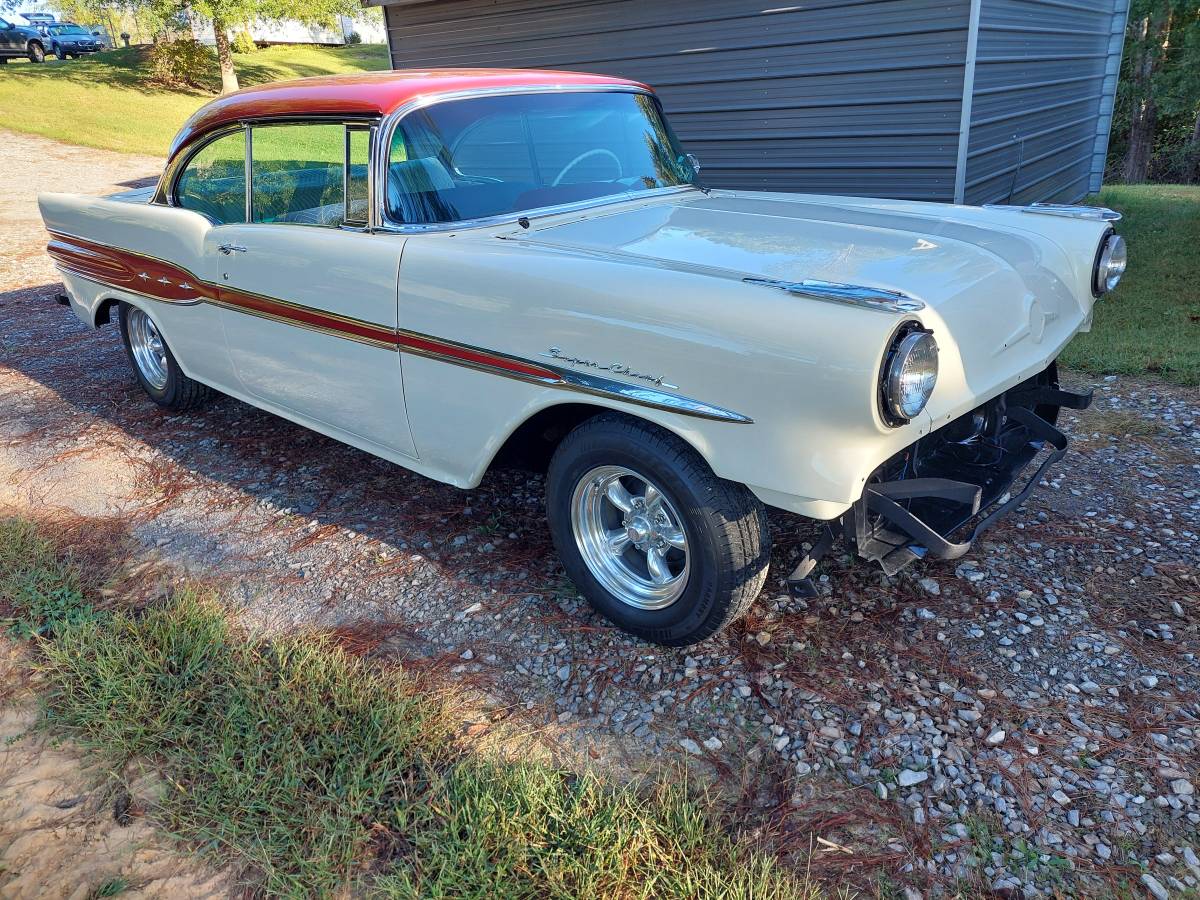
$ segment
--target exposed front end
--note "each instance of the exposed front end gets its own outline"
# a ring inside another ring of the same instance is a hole
[[[839,535],[865,560],[878,562],[889,575],[922,558],[956,559],[967,553],[977,537],[1018,506],[1033,492],[1045,472],[1066,454],[1069,439],[1056,426],[1060,408],[1085,409],[1093,397],[1060,389],[1055,364],[925,436],[885,461],[870,476],[862,494],[846,513],[827,526],[823,539],[788,578],[794,592],[810,596],[814,589],[809,577],[815,564]]]

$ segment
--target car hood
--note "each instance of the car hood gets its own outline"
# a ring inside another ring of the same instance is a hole
[[[794,194],[718,191],[690,191],[640,204],[626,204],[570,221],[548,221],[525,232],[519,239],[550,248],[602,254],[636,264],[663,266],[739,280],[748,278],[790,282],[812,279],[900,291],[926,304],[917,316],[935,332],[944,356],[954,354],[965,392],[975,395],[1004,389],[1003,383],[1047,364],[1090,317],[1091,292],[1079,290],[1080,273],[1072,257],[1053,238],[1065,227],[1047,217],[942,204]],[[797,305],[823,301],[796,294]]]

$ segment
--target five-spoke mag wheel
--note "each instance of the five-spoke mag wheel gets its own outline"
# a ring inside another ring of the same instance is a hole
[[[142,308],[126,302],[120,302],[118,316],[122,338],[139,383],[152,400],[162,407],[176,411],[186,410],[202,403],[210,397],[212,392],[208,386],[189,377],[178,364],[158,324],[149,312]]]
[[[134,362],[143,378],[154,388],[161,391],[166,388],[168,380],[168,364],[165,345],[156,325],[147,313],[137,307],[130,307],[126,314],[129,345]]]
[[[643,475],[623,466],[609,465],[598,467],[585,474],[578,482],[571,501],[571,520],[577,546],[587,566],[596,579],[619,600],[638,609],[657,610],[674,603],[686,587],[689,574],[688,543],[680,515],[658,487]]]
[[[664,645],[681,646],[707,638],[741,615],[760,590],[766,576],[769,548],[764,507],[746,487],[717,477],[697,451],[678,436],[641,419],[605,411],[581,423],[558,444],[547,475],[547,513],[553,540],[568,574],[597,612],[628,632]]]

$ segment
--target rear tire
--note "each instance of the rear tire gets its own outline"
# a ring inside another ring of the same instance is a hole
[[[190,378],[184,373],[150,315],[140,308],[121,300],[118,307],[119,327],[128,358],[140,385],[150,398],[161,407],[174,411],[183,411],[197,407],[208,401],[214,395],[211,388]]]
[[[32,63],[39,64],[45,61],[45,50],[43,45],[38,41],[31,41],[28,47],[28,57]]]
[[[765,582],[769,557],[769,537],[764,506],[746,487],[718,478],[692,446],[671,433],[632,417],[608,412],[584,422],[564,439],[551,460],[547,481],[547,512],[552,537],[566,571],[596,611],[625,631],[665,646],[685,646],[712,636],[745,613]]]

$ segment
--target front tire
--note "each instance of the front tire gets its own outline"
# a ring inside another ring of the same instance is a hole
[[[552,537],[566,571],[596,611],[624,630],[660,645],[685,646],[710,637],[741,616],[759,593],[766,577],[770,547],[764,506],[745,487],[718,478],[690,445],[671,433],[631,417],[609,413],[585,421],[564,439],[551,460],[547,481],[547,512]]]
[[[43,45],[38,41],[31,41],[28,47],[28,57],[32,63],[39,64],[45,61],[45,50]]]
[[[182,370],[151,316],[140,308],[123,301],[119,305],[119,325],[126,352],[139,384],[151,399],[161,407],[174,411],[184,411],[202,404],[212,397],[212,389],[188,377]]]

